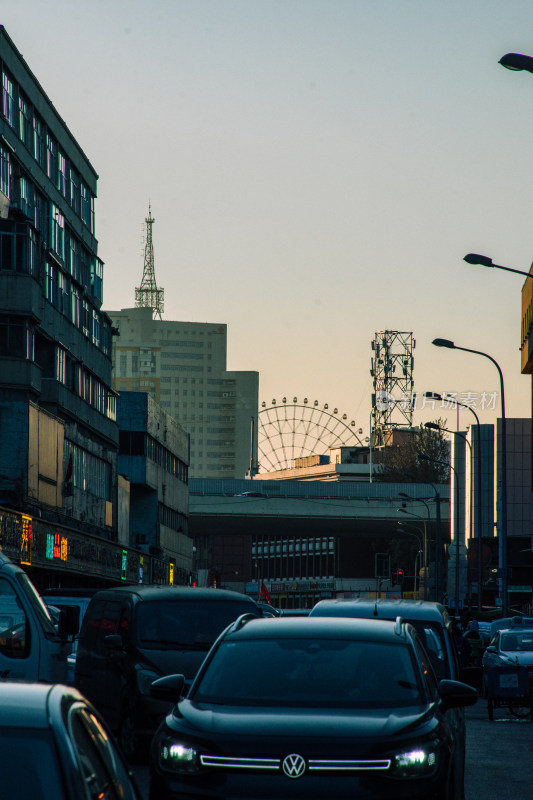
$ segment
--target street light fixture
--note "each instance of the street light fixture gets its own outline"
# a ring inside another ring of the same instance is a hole
[[[435,494],[436,509],[435,530],[435,585],[434,589],[436,602],[441,602],[440,583],[440,567],[442,560],[442,555],[441,550],[442,546],[441,523],[440,502],[441,498],[438,490],[432,482],[425,480],[424,482],[431,486]],[[426,459],[422,458],[424,454],[418,454],[418,458]],[[405,475],[409,475],[409,473],[404,473]],[[410,477],[414,479],[414,475]]]
[[[482,559],[481,550],[482,528],[482,459],[480,422],[477,414],[471,406],[461,403],[452,395],[445,395],[444,397],[434,392],[425,392],[423,397],[441,401],[451,401],[455,402],[457,408],[460,406],[470,411],[474,415],[477,425],[477,471],[476,482],[477,486],[476,490],[477,502],[477,526],[478,530],[477,555],[478,593],[478,609],[481,610],[482,606]],[[428,422],[425,426],[429,426]]]
[[[462,259],[469,264],[480,265],[486,267],[499,269],[515,273],[529,278],[533,278],[533,273],[515,269],[496,264],[494,264],[491,258],[480,254],[469,253]]]
[[[525,71],[533,73],[533,58],[526,55],[515,53],[508,53],[501,58],[498,63],[509,70],[518,71]]]
[[[502,610],[502,615],[507,617],[507,588],[508,584],[507,567],[507,457],[506,428],[505,399],[503,375],[500,366],[493,357],[484,352],[458,346],[451,340],[436,338],[432,343],[436,346],[459,350],[483,356],[487,358],[494,364],[498,371],[500,381],[501,401],[501,414],[502,418],[501,431],[502,452],[501,461],[502,476],[501,481],[501,516],[498,512],[499,530],[499,551],[500,580],[499,584],[501,596]]]

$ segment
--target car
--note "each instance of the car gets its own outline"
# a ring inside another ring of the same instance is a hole
[[[30,798],[34,800],[76,800],[80,798],[105,798],[109,800],[141,800],[141,796],[127,765],[97,712],[78,691],[71,687],[59,684],[12,682],[0,681],[0,752],[1,798]]]
[[[240,593],[221,589],[149,585],[125,585],[102,590],[93,595],[85,613],[79,637],[75,668],[75,685],[98,709],[117,738],[128,759],[134,761],[142,754],[169,706],[150,697],[150,683],[165,675],[180,671],[191,682],[210,647],[222,631],[233,621],[246,612],[261,616],[261,610],[252,599]]]
[[[177,702],[155,733],[150,752],[150,800],[262,798],[289,800],[334,797],[338,800],[360,797],[411,800],[418,798],[461,798],[463,790],[464,741],[460,741],[447,716],[447,709],[476,702],[477,692],[471,687],[449,679],[438,683],[428,657],[413,626],[402,621],[297,617],[258,619],[246,614],[225,630],[211,649],[186,697],[181,697],[185,681],[181,675],[166,676],[152,684],[152,695]]]
[[[511,628],[496,631],[483,655],[482,662],[484,681],[484,685],[486,689],[489,669],[517,665],[526,667],[531,680],[533,683],[533,627],[525,628],[519,625],[515,625]]]
[[[452,630],[452,620],[445,606],[435,602],[404,599],[376,599],[359,598],[355,599],[320,600],[310,611],[310,618],[319,616],[379,619],[393,620],[398,616],[412,624],[416,629],[429,656],[438,679],[448,679],[460,680],[462,676]]]

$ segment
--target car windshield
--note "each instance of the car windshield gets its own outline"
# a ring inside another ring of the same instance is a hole
[[[137,607],[137,635],[139,646],[148,649],[174,648],[179,647],[207,650],[223,630],[241,615],[254,610],[253,605],[217,599],[218,600],[195,600],[191,601],[159,600],[139,603]]]
[[[59,762],[51,731],[28,728],[1,727],[0,732],[0,765],[1,783],[0,796],[7,798],[32,798],[32,800],[47,800],[52,797],[56,800],[62,800],[65,795]]]
[[[409,648],[404,645],[361,641],[326,639],[269,639],[224,641],[214,655],[191,698],[193,702],[230,705],[262,705],[292,707],[338,707],[387,708],[419,705],[423,702]]]
[[[521,632],[503,633],[501,640],[501,650],[507,652],[533,652],[533,631]]]

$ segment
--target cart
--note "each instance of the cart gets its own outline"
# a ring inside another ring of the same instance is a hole
[[[489,720],[493,721],[494,708],[505,707],[516,717],[523,718],[529,715],[533,720],[533,699],[531,693],[527,667],[514,665],[490,668],[487,675],[487,692]]]

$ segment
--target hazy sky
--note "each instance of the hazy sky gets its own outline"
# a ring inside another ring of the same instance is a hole
[[[533,75],[505,70],[497,62],[507,52],[533,53],[533,0],[150,0],[21,0],[2,4],[1,21],[100,176],[95,220],[100,256],[104,262],[104,308],[131,308],[143,272],[139,232],[151,201],[157,282],[165,291],[165,319],[228,323],[228,369],[260,372],[260,401],[294,395],[335,405],[367,431],[371,397],[371,343],[377,330],[412,331],[415,337],[415,390],[477,394],[480,421],[493,422],[495,411],[481,409],[481,392],[499,392],[498,372],[488,359],[430,345],[437,336],[492,355],[504,370],[507,416],[531,416],[531,377],[520,375],[521,276],[464,264],[466,252],[486,253],[497,263],[527,271],[533,258]],[[415,414],[414,424],[443,415],[455,428],[455,411],[429,410]],[[471,423],[473,417],[464,410],[460,423]]]

